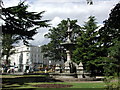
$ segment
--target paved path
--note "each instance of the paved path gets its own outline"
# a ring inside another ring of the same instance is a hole
[[[25,73],[21,72],[17,72],[13,73],[3,73],[3,75],[23,75]]]

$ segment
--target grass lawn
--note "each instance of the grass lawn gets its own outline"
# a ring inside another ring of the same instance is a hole
[[[104,86],[105,84],[101,82],[95,83],[90,82],[92,83],[84,83],[86,82],[83,83],[79,82],[81,83],[76,82],[78,83],[74,82],[55,82],[53,83],[27,83],[32,86],[32,85],[41,84],[61,84],[72,85],[74,86],[68,88],[104,88]]]
[[[22,75],[18,76],[14,75],[3,75],[2,77],[4,81],[4,83],[2,83],[3,90],[4,88],[5,90],[8,89],[40,89],[38,87],[34,87],[31,85],[44,84],[61,84],[70,85],[74,85],[71,87],[69,87],[69,89],[72,88],[99,88],[103,89],[105,85],[103,82],[95,82],[97,83],[93,82],[47,82],[43,81],[45,82],[41,81],[43,82],[38,81],[34,81],[31,79],[37,79],[35,80],[41,79],[48,76],[43,75]],[[38,78],[39,77],[41,78]]]
[[[76,83],[72,82],[74,83],[70,82],[56,82],[54,83],[26,83],[22,85],[17,84],[13,84],[9,85],[3,84],[4,86],[3,90],[4,89],[27,89],[31,88],[38,89],[38,87],[34,87],[31,85],[44,84],[62,84],[72,85],[74,86],[68,88],[104,88],[104,85],[106,84],[102,83]]]

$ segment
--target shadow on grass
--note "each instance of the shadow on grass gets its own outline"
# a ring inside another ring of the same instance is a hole
[[[29,85],[25,83],[31,83],[44,82],[63,82],[61,80],[57,80],[53,78],[49,77],[38,76],[34,77],[30,76],[31,77],[27,76],[29,77],[23,77],[9,78],[2,78],[2,85],[3,83],[2,88],[5,89],[10,88],[8,89],[12,88],[10,89],[15,88],[17,88],[18,86],[18,88],[22,86],[26,86]],[[18,84],[17,85],[17,86],[14,85]]]

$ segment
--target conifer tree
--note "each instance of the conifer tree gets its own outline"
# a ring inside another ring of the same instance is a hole
[[[108,58],[106,60],[104,59],[107,65],[108,63],[108,66],[106,66],[106,70],[104,71],[108,74],[106,75],[110,75],[114,73],[112,72],[116,72],[118,71],[115,71],[119,69],[115,69],[118,67],[116,66],[120,66],[117,64],[120,64],[119,60],[120,58],[118,54],[120,53],[120,48],[119,50],[120,46],[120,43],[119,45],[120,41],[120,3],[117,3],[119,4],[115,4],[117,5],[112,9],[110,15],[109,13],[109,17],[108,19],[104,21],[104,27],[102,27],[99,31],[100,35],[100,39],[102,46],[102,47],[104,51],[104,57]],[[111,68],[114,66],[115,68]],[[108,69],[109,67],[109,71]]]
[[[37,35],[37,29],[39,29],[41,27],[48,27],[49,24],[46,23],[50,20],[41,20],[42,16],[42,13],[43,15],[44,11],[38,13],[36,12],[31,12],[27,11],[28,5],[25,5],[24,2],[20,2],[17,6],[9,7],[7,8],[1,7],[0,11],[2,11],[2,14],[0,16],[1,18],[4,22],[1,27],[2,27],[2,33],[3,41],[2,39],[3,50],[2,54],[3,56],[6,55],[6,61],[8,61],[8,57],[10,56],[11,51],[9,51],[13,48],[13,44],[20,40],[22,40],[25,45],[29,45],[28,41],[26,40],[33,40],[32,36],[33,37],[36,33]]]
[[[95,61],[97,59],[98,53],[98,46],[97,48],[98,44],[97,42],[98,40],[98,33],[97,28],[98,30],[97,22],[94,21],[96,20],[94,16],[90,16],[88,19],[88,20],[83,27],[81,37],[80,35],[77,39],[77,45],[76,49],[73,54],[74,58],[73,56],[73,61],[79,64],[81,62],[83,63],[84,67],[84,69],[92,73],[90,74],[93,75],[95,74],[95,71],[97,68],[95,64],[96,64]]]
[[[108,79],[112,76],[113,79],[116,79],[116,75],[118,77],[116,81],[116,84],[115,82],[112,84],[108,84],[107,87],[108,90],[112,90],[116,88],[118,90],[120,89],[120,1],[118,4],[117,3],[113,9],[112,9],[108,19],[104,21],[104,26],[99,30],[101,45],[103,47],[104,55],[105,56],[101,57],[104,62],[105,62],[104,65],[104,71],[107,78],[106,77],[106,81],[110,82],[110,79]]]

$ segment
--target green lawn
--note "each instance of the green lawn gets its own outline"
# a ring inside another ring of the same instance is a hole
[[[31,85],[44,84],[61,84],[74,85],[71,87],[69,87],[69,89],[72,88],[99,88],[103,89],[105,86],[106,85],[102,82],[95,82],[97,83],[93,82],[85,82],[87,83],[83,82],[78,82],[80,83],[76,82],[42,82],[44,81],[41,82],[37,80],[41,79],[46,77],[48,76],[42,75],[21,75],[23,76],[19,75],[21,76],[9,75],[4,75],[2,76],[3,78],[4,83],[2,83],[3,89],[6,89],[4,90],[9,89],[33,89],[31,88],[36,89],[40,89],[38,87],[34,87]]]
[[[32,85],[43,84],[65,84],[69,85],[67,84],[72,85],[74,86],[68,88],[104,88],[105,84],[103,83],[76,83],[72,82],[74,83],[69,82],[71,83],[67,82],[57,82],[55,83],[26,83],[22,85],[18,84],[13,84],[9,85],[3,84],[4,85],[4,89],[21,89],[32,88],[36,89],[35,88],[37,89],[37,87],[33,87]]]
[[[91,83],[93,82],[89,83],[85,83],[71,82],[56,82],[52,83],[27,83],[30,85],[43,84],[62,84],[72,85],[74,86],[68,88],[104,88],[104,86],[105,84],[101,82],[97,83]]]

